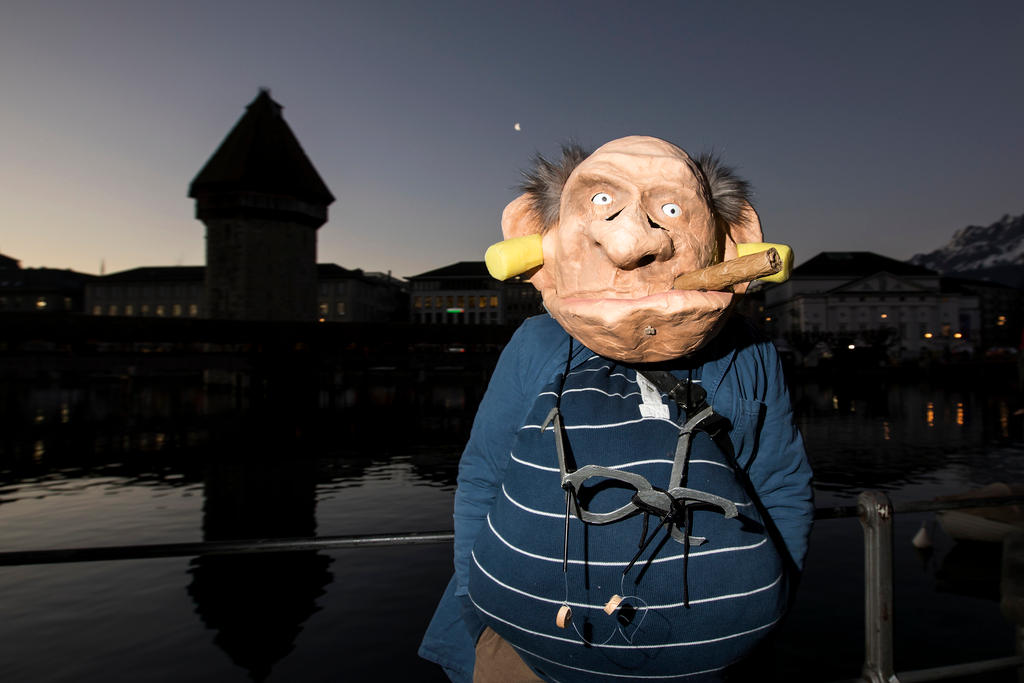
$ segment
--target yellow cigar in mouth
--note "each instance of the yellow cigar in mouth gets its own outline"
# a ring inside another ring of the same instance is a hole
[[[673,289],[682,290],[715,291],[732,291],[736,285],[749,282],[756,279],[774,276],[783,269],[783,261],[774,247],[763,251],[757,251],[677,276],[673,283]]]
[[[756,278],[767,282],[780,283],[788,280],[792,271],[794,259],[793,250],[788,245],[776,243],[737,243],[737,258],[773,249],[777,252],[782,264],[780,269],[775,274]]]
[[[538,233],[526,236],[513,238],[491,245],[485,253],[485,260],[488,270],[492,277],[502,281],[526,272],[543,264],[542,236]],[[792,269],[793,259],[792,249],[788,245],[772,243],[738,243],[737,248],[737,258],[745,257],[774,249],[781,265],[775,270],[762,268],[760,273],[752,273],[749,278],[731,281],[731,285],[755,279],[759,279],[769,282],[783,282],[788,279]],[[741,269],[740,278],[744,277],[749,270]],[[685,278],[695,274],[684,274],[679,278]],[[724,264],[719,264],[710,268],[719,268]],[[764,274],[768,270],[772,270],[772,274]],[[769,259],[774,262],[774,256]]]

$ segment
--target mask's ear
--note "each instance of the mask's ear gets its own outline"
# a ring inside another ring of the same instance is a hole
[[[722,236],[723,250],[723,259],[728,260],[738,257],[736,243],[759,243],[763,241],[763,234],[757,213],[748,202],[736,213],[732,223],[727,223],[719,218],[719,224]],[[734,286],[735,293],[741,293],[746,292],[749,282]]]
[[[737,254],[735,244],[740,243],[757,243],[763,241],[763,234],[758,215],[749,202],[739,213],[737,217],[730,223],[720,220],[720,229],[724,239],[724,259],[735,258]]]
[[[543,223],[537,215],[532,202],[528,194],[522,194],[507,205],[503,211],[501,225],[504,238],[508,239],[543,233]],[[552,278],[543,264],[523,274],[538,290],[542,291],[553,284]]]
[[[532,234],[540,234],[543,227],[541,221],[536,216],[533,210],[529,195],[524,193],[508,204],[503,211],[501,225],[504,239],[510,239],[516,237],[521,237]]]
[[[703,154],[696,162],[705,178],[717,224],[718,233],[721,237],[720,246],[720,256],[724,261],[737,257],[736,243],[762,243],[763,237],[759,219],[749,200],[750,190],[748,183],[737,176],[732,169],[722,163],[718,158],[711,154]],[[742,292],[746,290],[747,285],[736,286],[735,291]]]

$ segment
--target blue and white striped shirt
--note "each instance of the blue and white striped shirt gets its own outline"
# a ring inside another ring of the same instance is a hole
[[[779,620],[786,604],[783,564],[729,461],[706,434],[698,432],[693,440],[684,486],[725,497],[737,504],[739,517],[727,520],[719,511],[699,509],[693,513],[692,534],[708,539],[688,551],[663,529],[627,574],[622,574],[638,549],[644,521],[641,514],[608,525],[585,525],[573,514],[569,522],[567,571],[563,573],[565,506],[552,426],[541,426],[558,397],[576,470],[589,463],[642,475],[655,487],[666,490],[681,483],[669,481],[680,425],[684,422],[675,403],[666,399],[653,411],[638,382],[636,371],[597,355],[570,370],[560,390],[560,377],[542,390],[517,436],[500,492],[471,553],[469,596],[484,622],[515,647],[539,674],[556,681],[655,679],[710,680],[752,648]],[[581,503],[591,512],[608,512],[626,504],[635,491],[615,480],[590,481],[579,492]],[[571,607],[573,618],[568,628],[559,628],[554,617],[562,604]],[[603,606],[615,593],[624,597],[622,608],[609,616]],[[684,581],[690,591],[685,601]]]

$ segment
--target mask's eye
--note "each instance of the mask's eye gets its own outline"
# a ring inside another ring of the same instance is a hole
[[[662,212],[668,217],[675,218],[681,216],[681,208],[677,204],[673,203],[667,203],[661,207]]]
[[[596,205],[601,206],[609,205],[613,201],[610,195],[604,192],[596,193],[592,198],[592,203]]]

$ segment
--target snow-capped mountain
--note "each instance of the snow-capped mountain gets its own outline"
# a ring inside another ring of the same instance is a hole
[[[914,255],[908,262],[935,270],[945,275],[993,281],[1016,287],[1024,287],[1024,214],[1016,216],[1005,215],[998,221],[988,226],[969,226],[956,231],[948,244],[929,253]]]

